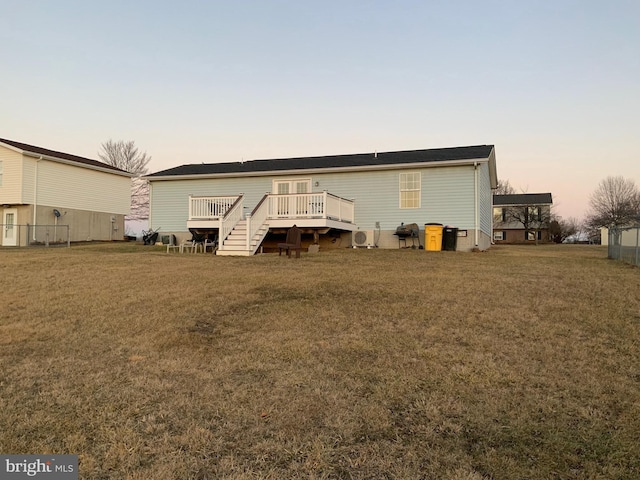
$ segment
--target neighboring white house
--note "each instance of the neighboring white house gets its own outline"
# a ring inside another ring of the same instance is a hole
[[[146,176],[150,184],[150,227],[174,234],[181,240],[189,236],[189,228],[219,236],[219,254],[251,255],[294,224],[303,229],[303,242],[319,243],[327,247],[344,247],[352,245],[398,248],[400,241],[394,234],[401,223],[420,225],[422,243],[425,223],[438,223],[458,228],[457,250],[486,249],[491,245],[492,221],[492,191],[497,185],[495,151],[492,145],[421,150],[249,161],[232,163],[183,165]]]
[[[26,245],[34,243],[122,239],[124,234],[124,216],[129,213],[131,197],[131,174],[98,161],[0,138],[0,222],[4,228],[0,243],[4,246]]]

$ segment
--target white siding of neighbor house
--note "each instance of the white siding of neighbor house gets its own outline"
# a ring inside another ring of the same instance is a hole
[[[18,204],[22,203],[21,193],[22,177],[22,154],[14,151],[5,147],[0,146],[0,162],[2,162],[2,184],[0,187],[0,204]]]
[[[480,230],[488,235],[491,235],[493,219],[492,200],[492,192],[491,187],[489,167],[488,163],[479,164],[478,171],[478,190],[479,212],[479,218]]]
[[[401,223],[417,223],[422,230],[425,223],[440,223],[470,230],[475,228],[474,175],[474,165],[462,166],[440,166],[387,170],[329,173],[318,173],[299,175],[181,180],[164,180],[152,181],[150,226],[167,231],[186,231],[189,195],[237,195],[241,192],[245,194],[245,212],[250,212],[266,192],[271,192],[273,179],[311,178],[312,191],[323,191],[355,201],[355,223],[359,229],[373,229],[379,221],[381,230],[394,230]],[[403,209],[399,208],[400,172],[421,172],[421,206],[415,209]],[[481,217],[489,234],[491,230],[491,191],[489,183],[489,170],[486,163],[480,163],[479,189],[487,189],[481,195],[483,205]]]
[[[58,208],[65,208],[117,214],[129,214],[131,195],[131,181],[130,177],[98,171],[89,168],[79,167],[51,161],[25,157],[24,164],[23,203],[34,203],[34,193],[37,187],[37,205]]]

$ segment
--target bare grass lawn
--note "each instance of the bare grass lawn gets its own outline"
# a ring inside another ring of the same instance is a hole
[[[332,479],[640,479],[640,269],[607,259],[603,247],[581,246],[495,247],[484,253],[427,252],[416,250],[335,250],[293,259],[270,254],[248,258],[169,254],[157,248],[130,244],[80,245],[67,249],[0,249],[0,453],[78,453],[81,479]]]

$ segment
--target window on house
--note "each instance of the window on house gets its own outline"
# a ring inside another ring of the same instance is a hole
[[[504,240],[504,232],[502,231],[494,231],[494,240],[496,241],[500,241]]]
[[[541,219],[541,212],[539,207],[528,207],[528,211],[529,219],[533,221],[540,221]]]
[[[419,172],[415,172],[411,173],[400,173],[400,208],[420,208],[421,181],[421,177]]]
[[[535,232],[533,231],[527,231],[525,235],[525,239],[531,241],[535,241],[536,237],[535,236]]]
[[[507,208],[495,207],[493,213],[494,211],[494,222],[499,223],[501,222],[506,223],[507,221]]]

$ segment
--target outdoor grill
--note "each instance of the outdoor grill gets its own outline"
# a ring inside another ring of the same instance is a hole
[[[416,238],[418,241],[418,246],[420,246],[419,233],[419,226],[415,223],[407,224],[401,223],[401,225],[396,228],[394,235],[398,236],[399,244],[399,248],[408,248],[410,247],[407,244],[407,239],[410,238],[412,242],[410,248],[416,248]]]

